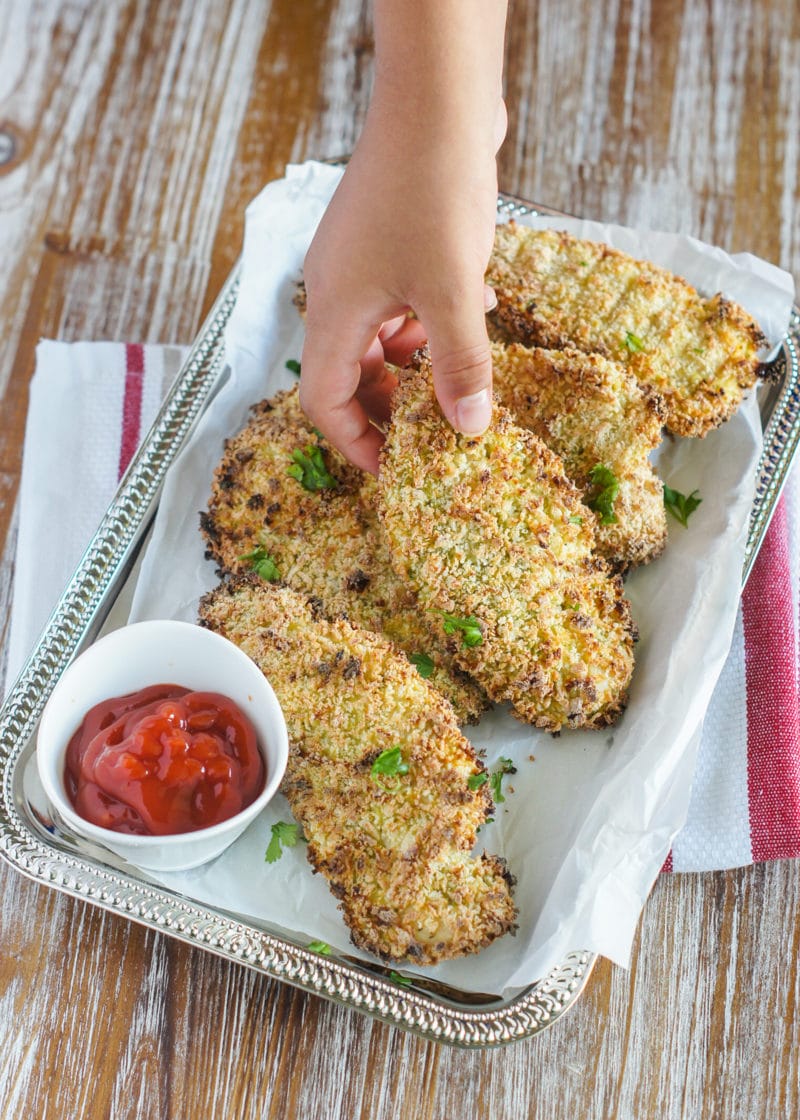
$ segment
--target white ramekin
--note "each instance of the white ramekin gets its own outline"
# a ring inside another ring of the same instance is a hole
[[[163,872],[189,869],[211,860],[231,844],[255,818],[278,790],[288,759],[288,737],[283,714],[270,684],[250,658],[227,639],[191,623],[169,620],[139,622],[109,633],[84,651],[63,673],[45,707],[38,732],[37,751],[38,772],[45,792],[56,812],[75,832],[101,844],[140,868]],[[69,741],[87,713],[96,703],[165,682],[194,690],[218,692],[233,700],[254,725],[268,775],[265,788],[252,804],[225,822],[192,832],[162,836],[128,835],[94,825],[77,814],[66,793],[64,774],[65,754]]]

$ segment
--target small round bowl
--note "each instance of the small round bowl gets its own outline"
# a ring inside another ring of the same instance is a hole
[[[38,732],[37,763],[42,786],[55,811],[77,833],[99,843],[142,869],[165,872],[188,869],[209,861],[231,845],[278,791],[288,761],[288,738],[283,714],[270,684],[249,657],[224,637],[187,622],[160,620],[133,624],[108,634],[89,647],[64,671],[45,707]],[[198,691],[215,691],[233,700],[253,724],[266,765],[266,787],[252,804],[226,821],[191,832],[161,836],[123,834],[88,822],[76,812],[67,796],[64,777],[66,746],[89,710],[97,703],[153,685],[169,683]]]

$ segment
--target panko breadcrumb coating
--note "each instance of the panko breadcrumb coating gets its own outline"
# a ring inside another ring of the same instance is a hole
[[[759,351],[767,342],[758,326],[741,307],[719,294],[705,299],[684,280],[651,263],[638,260],[604,244],[575,238],[564,232],[531,229],[512,222],[497,227],[495,243],[486,278],[497,294],[496,320],[509,336],[526,344],[555,349],[573,348],[619,360],[642,382],[650,384],[665,399],[667,428],[679,436],[702,436],[728,418],[740,406],[744,391],[754,384],[760,368]]]
[[[328,880],[357,946],[390,961],[429,964],[478,951],[515,927],[516,912],[511,895],[512,880],[501,858],[471,855],[477,830],[493,810],[487,782],[471,790],[469,779],[486,773],[468,741],[461,735],[450,706],[389,643],[342,620],[326,621],[298,593],[241,576],[203,597],[200,610],[201,624],[227,637],[248,654],[267,676],[283,709],[290,740],[289,762],[282,788],[308,840],[308,859]],[[373,773],[374,761],[397,748],[404,772]]]
[[[456,667],[432,620],[421,611],[413,593],[394,573],[376,517],[374,478],[350,464],[311,427],[300,406],[296,387],[254,407],[249,425],[226,444],[224,456],[216,470],[208,511],[200,516],[209,554],[224,572],[243,573],[253,568],[252,554],[260,547],[275,563],[278,581],[315,600],[326,617],[345,616],[357,625],[388,637],[409,656],[423,654],[432,660],[430,680],[452,703],[460,722],[474,722],[489,704],[481,689]],[[336,485],[310,491],[289,473],[294,451],[315,447]]]
[[[484,435],[473,439],[456,433],[443,418],[433,393],[430,360],[426,352],[417,353],[413,366],[403,372],[393,399],[393,415],[383,450],[379,484],[379,510],[396,570],[416,589],[421,603],[439,616],[458,663],[479,681],[494,700],[510,700],[517,718],[553,732],[563,727],[601,727],[613,722],[623,709],[633,666],[634,627],[619,577],[610,576],[606,563],[594,554],[594,515],[581,503],[579,492],[565,475],[562,462],[530,431],[517,426],[506,409],[495,405],[493,423]]]
[[[498,397],[521,425],[531,430],[563,460],[565,471],[590,505],[598,490],[591,472],[601,464],[612,472],[620,487],[610,514],[599,516],[595,531],[597,550],[618,571],[653,560],[664,549],[667,532],[662,483],[648,460],[649,453],[660,444],[664,411],[662,399],[648,387],[641,384],[619,364],[599,355],[587,355],[575,350],[552,351],[496,342],[491,345],[495,387]]]

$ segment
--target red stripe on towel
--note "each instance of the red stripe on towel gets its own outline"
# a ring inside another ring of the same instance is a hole
[[[125,348],[126,370],[123,403],[121,441],[118,469],[118,480],[124,474],[139,444],[141,424],[141,411],[144,376],[144,349],[142,345],[128,343]]]
[[[743,613],[747,702],[748,770],[748,794],[752,856],[754,862],[783,858],[794,858],[800,855],[800,712],[795,661],[795,644],[788,528],[785,501],[780,500],[743,595]]]

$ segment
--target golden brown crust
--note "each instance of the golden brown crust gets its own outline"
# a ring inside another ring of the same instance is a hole
[[[290,741],[290,759],[282,788],[304,830],[310,862],[329,882],[357,945],[387,960],[429,964],[475,952],[514,927],[516,914],[510,890],[511,877],[497,856],[471,856],[477,829],[493,811],[488,783],[470,790],[468,779],[485,771],[468,742],[459,732],[451,707],[389,643],[342,620],[328,621],[316,615],[306,600],[287,588],[277,588],[250,577],[238,577],[205,596],[200,607],[201,624],[231,639],[257,663],[272,684],[285,715]],[[398,745],[409,772],[391,777],[372,776],[374,759]]]
[[[305,317],[307,310],[307,293],[305,285],[303,281],[299,281],[296,286],[295,294],[293,297],[293,303],[301,317]]]
[[[393,562],[418,593],[421,604],[433,611],[479,620],[483,641],[472,647],[464,646],[460,633],[450,636],[455,658],[497,700],[510,700],[518,718],[550,731],[568,727],[602,727],[614,721],[622,711],[633,666],[633,625],[619,577],[611,577],[604,561],[594,555],[594,514],[581,503],[578,491],[565,475],[561,461],[531,432],[515,425],[507,410],[496,405],[492,426],[483,436],[473,439],[456,434],[443,418],[434,398],[429,356],[420,351],[413,367],[404,371],[393,401],[393,417],[383,451],[379,485],[379,509]]]
[[[386,635],[408,655],[427,654],[434,663],[431,681],[452,703],[461,722],[474,722],[489,704],[483,692],[457,668],[433,624],[420,609],[413,593],[394,573],[377,519],[374,478],[354,467],[314,431],[301,409],[296,387],[254,407],[249,425],[226,444],[224,456],[216,470],[208,510],[201,517],[201,525],[210,555],[224,572],[247,572],[252,564],[243,558],[261,545],[274,560],[282,583],[315,600],[327,617],[345,616],[362,628]],[[317,444],[337,485],[333,488],[310,492],[287,473],[293,450]]]
[[[759,351],[767,342],[756,323],[742,308],[719,294],[704,299],[686,281],[646,261],[641,261],[603,244],[575,238],[564,232],[533,230],[512,222],[497,227],[495,245],[486,277],[497,293],[496,321],[507,335],[526,344],[553,349],[573,348],[621,361],[640,381],[652,385],[666,401],[668,428],[676,435],[701,436],[728,418],[738,408],[745,390],[754,384],[760,367]]]
[[[566,473],[588,502],[596,493],[590,474],[600,464],[611,470],[620,486],[613,508],[614,521],[595,526],[597,551],[619,571],[652,560],[662,552],[666,542],[666,519],[663,501],[663,485],[648,460],[649,453],[660,444],[664,414],[663,400],[648,386],[642,385],[619,364],[599,355],[588,355],[576,350],[547,350],[497,342],[491,345],[496,394],[520,424],[532,431],[563,460]]]

